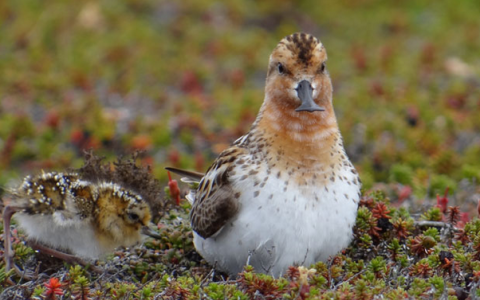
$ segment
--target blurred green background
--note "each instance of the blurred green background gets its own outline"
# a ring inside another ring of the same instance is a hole
[[[157,179],[166,180],[164,166],[168,165],[205,171],[216,155],[238,137],[248,131],[263,100],[263,89],[269,55],[280,39],[293,32],[302,31],[314,34],[323,42],[329,55],[328,68],[334,84],[334,104],[348,154],[356,165],[366,188],[376,187],[389,189],[393,197],[415,196],[421,198],[442,193],[448,186],[452,194],[470,188],[469,195],[479,193],[476,183],[480,180],[480,1],[379,1],[371,0],[341,1],[198,1],[116,0],[94,1],[70,1],[6,0],[0,3],[0,185],[5,186],[29,173],[81,166],[81,150],[91,148],[111,161],[117,155],[127,155],[136,149],[146,150],[141,163],[151,164]]]

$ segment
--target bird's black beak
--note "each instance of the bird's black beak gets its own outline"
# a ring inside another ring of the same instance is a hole
[[[155,231],[149,227],[147,226],[143,226],[141,229],[141,233],[144,235],[146,235],[156,239],[162,239],[161,235],[159,234]]]
[[[325,111],[325,108],[318,106],[314,101],[312,96],[313,94],[313,89],[309,81],[305,80],[302,80],[298,85],[296,89],[298,97],[300,98],[301,102],[301,104],[295,111],[299,112],[304,111],[310,112],[319,111]]]

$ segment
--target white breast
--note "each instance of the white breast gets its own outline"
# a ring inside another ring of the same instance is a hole
[[[39,242],[47,246],[62,250],[66,250],[77,256],[85,258],[99,258],[105,252],[98,243],[95,237],[95,234],[91,226],[89,221],[76,219],[64,219],[59,212],[55,212],[54,215],[30,215],[18,212],[14,216],[20,227],[27,233],[28,238]]]
[[[239,213],[213,237],[205,239],[195,234],[194,242],[198,251],[207,261],[221,270],[234,274],[240,273],[247,262],[259,271],[277,276],[283,274],[290,265],[309,265],[317,261],[326,259],[348,245],[352,236],[352,228],[355,222],[359,192],[359,184],[353,184],[357,177],[349,170],[339,170],[343,178],[330,182],[327,189],[324,185],[311,185],[295,186],[293,182],[288,180],[288,174],[281,174],[278,178],[272,169],[267,180],[263,181],[267,174],[266,167],[258,166],[260,173],[241,181],[242,176],[249,170],[238,172],[230,178],[235,190],[241,191]]]

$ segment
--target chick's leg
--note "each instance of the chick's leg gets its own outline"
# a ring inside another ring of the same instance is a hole
[[[102,272],[99,268],[94,266],[78,257],[56,250],[40,244],[34,241],[30,240],[28,242],[31,247],[36,250],[40,251],[45,254],[53,256],[62,260],[70,264],[77,264],[88,267],[93,271],[97,273],[101,273]]]
[[[4,237],[4,258],[6,266],[6,271],[10,270],[12,268],[14,255],[11,244],[11,236],[10,229],[11,219],[14,213],[21,210],[21,208],[7,205],[4,209],[3,212]]]

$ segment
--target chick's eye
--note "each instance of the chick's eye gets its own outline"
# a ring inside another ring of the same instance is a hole
[[[127,215],[128,219],[132,221],[133,222],[137,222],[139,219],[139,215],[135,213],[128,213]]]
[[[325,71],[326,65],[325,63],[322,63],[321,67],[319,68],[319,72],[322,73]]]
[[[280,74],[284,74],[285,70],[284,66],[280,63],[279,62],[277,66],[278,70],[278,71]]]

